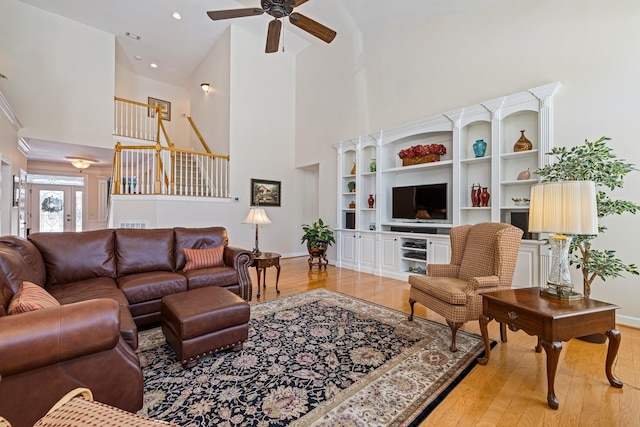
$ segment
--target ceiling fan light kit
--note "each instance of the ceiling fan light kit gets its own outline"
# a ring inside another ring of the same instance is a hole
[[[261,8],[248,8],[210,11],[206,14],[213,20],[219,20],[250,16],[262,15],[266,13],[274,18],[268,25],[267,37],[265,49],[265,53],[272,53],[278,50],[279,43],[282,26],[280,19],[288,17],[291,24],[330,44],[336,36],[336,32],[325,26],[299,13],[292,11],[297,7],[307,2],[309,0],[261,0]]]

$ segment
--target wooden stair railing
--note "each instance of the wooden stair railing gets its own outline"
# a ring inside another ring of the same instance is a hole
[[[114,135],[119,136],[156,142],[155,146],[147,145],[122,146],[118,141],[114,155],[113,194],[165,194],[219,197],[228,197],[228,168],[229,156],[213,155],[191,117],[187,118],[205,152],[177,149],[170,138],[163,123],[161,106],[157,106],[115,97]],[[167,144],[167,148],[162,145],[161,134]]]

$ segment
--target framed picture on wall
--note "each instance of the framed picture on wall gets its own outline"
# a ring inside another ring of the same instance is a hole
[[[162,115],[162,119],[167,121],[171,121],[171,102],[149,97],[148,98],[148,105],[157,106],[161,106]],[[155,117],[156,111],[155,109],[149,108],[148,111],[148,117]]]
[[[281,181],[273,181],[257,179],[251,179],[251,206],[281,206]]]

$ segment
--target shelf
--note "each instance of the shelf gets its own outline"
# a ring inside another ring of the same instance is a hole
[[[416,171],[418,170],[431,168],[430,169],[449,167],[454,163],[450,160],[446,160],[442,161],[414,165],[408,166],[402,166],[393,168],[389,168],[382,171],[384,173],[395,173]]]
[[[536,157],[538,153],[538,149],[532,149],[534,150],[529,150],[525,151],[508,153],[501,154],[500,156],[502,159],[507,160],[519,158]]]
[[[538,183],[538,179],[529,179],[525,180],[519,180],[503,181],[499,184],[507,186],[522,185],[530,185]]]
[[[425,259],[419,259],[417,258],[405,257],[404,256],[400,258],[403,260],[410,261],[415,261],[423,263],[427,263],[427,260]]]
[[[459,209],[464,210],[471,210],[476,211],[485,210],[489,210],[492,208],[489,206],[484,207],[480,206],[481,207],[462,207]]]
[[[377,172],[365,172],[360,175],[362,176],[375,176]]]
[[[478,157],[463,159],[460,160],[460,163],[465,164],[487,163],[491,161],[491,157],[487,156],[485,157]]]

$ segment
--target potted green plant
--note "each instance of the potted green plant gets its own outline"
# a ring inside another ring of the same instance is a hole
[[[356,182],[354,181],[349,181],[347,184],[348,188],[350,192],[355,192],[356,184]]]
[[[334,233],[330,226],[325,224],[320,217],[317,221],[313,222],[312,225],[305,224],[302,226],[303,232],[301,243],[307,242],[307,247],[309,254],[315,257],[324,257],[325,254],[328,247],[335,243]]]
[[[581,180],[590,180],[596,184],[598,218],[627,213],[635,214],[640,206],[630,201],[612,199],[611,195],[612,191],[623,186],[624,177],[632,171],[637,170],[633,164],[626,163],[616,157],[612,149],[606,142],[611,138],[603,137],[593,143],[585,140],[585,144],[568,149],[564,147],[555,147],[549,154],[555,157],[555,162],[535,171],[541,178],[542,182]],[[615,251],[608,249],[600,250],[592,248],[592,241],[598,236],[590,235],[575,235],[570,250],[570,264],[575,265],[582,273],[585,297],[589,297],[592,282],[599,276],[604,282],[607,278],[621,277],[623,272],[635,275],[639,274],[637,266],[633,264],[625,264],[615,256]],[[599,224],[598,231],[601,235],[607,228]]]

